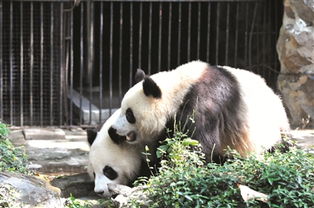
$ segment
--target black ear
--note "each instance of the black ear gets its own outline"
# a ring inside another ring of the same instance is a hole
[[[135,84],[143,80],[146,74],[145,73],[142,69],[137,69],[137,71],[136,71],[134,79],[135,83],[133,84]]]
[[[145,77],[144,79],[143,86],[144,94],[147,96],[152,96],[154,98],[161,98],[161,96],[162,94],[160,89],[156,83],[149,77]]]
[[[97,130],[95,129],[88,129],[86,130],[87,134],[87,139],[89,144],[92,145],[94,141],[96,138],[97,134]]]

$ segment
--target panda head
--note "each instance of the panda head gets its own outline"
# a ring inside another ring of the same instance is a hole
[[[88,171],[91,177],[94,178],[95,184],[94,191],[99,195],[106,197],[110,196],[110,193],[108,189],[108,183],[121,184],[126,185],[133,181],[138,175],[141,168],[141,151],[136,148],[137,147],[130,148],[125,144],[116,144],[114,140],[111,139],[108,133],[108,129],[111,124],[116,118],[120,114],[120,110],[117,110],[106,122],[98,133],[94,141],[89,138],[89,141],[91,145],[89,155],[89,162]]]
[[[111,127],[110,126],[109,132],[110,136],[118,141],[120,140],[119,136],[126,136],[126,142],[133,144],[140,143],[146,143],[145,138],[153,138],[157,136],[165,127],[167,119],[168,110],[165,104],[166,99],[162,94],[162,89],[156,81],[157,79],[160,84],[160,77],[152,76],[151,77],[142,75],[142,80],[129,89],[125,95],[121,103],[121,110],[120,114]]]

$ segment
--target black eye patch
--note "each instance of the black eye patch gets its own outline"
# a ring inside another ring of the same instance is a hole
[[[135,117],[131,108],[128,108],[126,111],[126,118],[129,123],[134,124],[136,121]]]
[[[111,180],[113,180],[117,178],[118,176],[117,172],[112,168],[109,166],[105,166],[103,170],[103,174],[108,178]]]

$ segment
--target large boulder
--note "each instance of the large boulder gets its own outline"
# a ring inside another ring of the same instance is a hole
[[[277,44],[277,49],[281,65],[281,73],[278,78],[278,87],[282,95],[291,117],[291,125],[295,127],[314,127],[314,0],[284,0],[284,11],[283,24],[280,31],[280,35]]]
[[[16,173],[0,172],[0,207],[31,208],[40,208],[44,207],[55,208],[60,208],[64,207],[61,199],[57,190],[44,181],[38,178]]]

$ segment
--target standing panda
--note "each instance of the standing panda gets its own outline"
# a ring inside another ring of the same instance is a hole
[[[123,136],[117,137],[113,140],[108,134],[108,130],[121,113],[119,108],[105,123],[97,134],[98,135],[89,135],[88,139],[90,146],[88,171],[90,176],[94,179],[95,185],[94,190],[97,194],[105,197],[110,196],[110,192],[108,189],[108,183],[127,185],[135,180],[139,176],[147,175],[148,168],[145,162],[145,159],[142,153],[144,148],[141,144],[131,145],[124,141],[127,139]]]
[[[191,138],[199,141],[208,160],[213,159],[218,162],[222,160],[228,147],[235,150],[244,156],[250,153],[261,153],[268,149],[281,140],[281,131],[289,130],[288,120],[280,98],[269,88],[261,77],[248,71],[226,67],[216,67],[200,61],[194,61],[180,66],[174,70],[165,72],[160,72],[151,76],[147,76],[142,72],[137,72],[137,77],[144,79],[130,88],[123,98],[120,111],[108,130],[110,137],[117,139],[124,135],[126,143],[133,144],[145,144],[152,145],[168,136],[168,129],[173,130],[175,125],[179,125],[182,131],[188,134]]]

